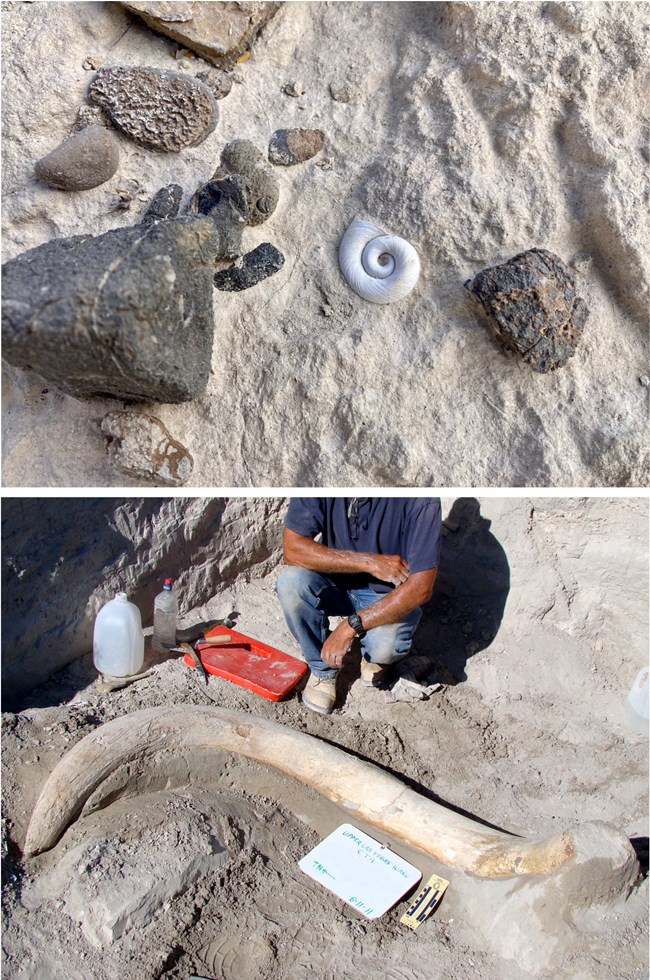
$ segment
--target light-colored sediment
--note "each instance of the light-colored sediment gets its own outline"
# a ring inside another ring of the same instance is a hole
[[[247,249],[270,240],[287,258],[278,274],[242,294],[215,293],[216,327],[211,376],[205,393],[191,404],[133,408],[158,416],[195,459],[192,485],[646,485],[648,478],[648,348],[647,118],[649,7],[642,3],[452,3],[286,3],[265,27],[220,109],[220,125],[204,143],[176,155],[150,153],[120,137],[121,169],[110,184],[79,194],[56,192],[34,181],[33,165],[69,134],[93,73],[83,69],[84,61],[180,69],[171,52],[175,43],[130,20],[118,4],[4,4],[4,258],[53,238],[131,224],[147,206],[137,197],[129,211],[112,212],[115,188],[137,178],[149,195],[171,180],[183,184],[186,200],[213,173],[226,142],[249,138],[263,151],[277,128],[318,128],[326,134],[324,151],[302,165],[277,169],[282,198],[270,221],[245,233]],[[563,369],[543,377],[502,354],[462,285],[480,270],[532,247],[548,248],[579,271],[579,289],[591,311],[578,352]],[[29,372],[10,368],[4,378],[4,480],[7,485],[122,485],[126,479],[108,461],[99,424],[114,402],[76,402]],[[346,227],[359,215],[412,241],[423,268],[417,288],[401,302],[382,309],[351,292],[338,268],[337,249]],[[181,59],[181,69],[195,75],[206,67],[199,59]]]

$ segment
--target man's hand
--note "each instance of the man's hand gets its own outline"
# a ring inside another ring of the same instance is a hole
[[[409,575],[409,565],[403,558],[398,555],[374,555],[368,563],[368,570],[378,580],[398,586],[405,582]]]
[[[325,642],[321,650],[321,656],[324,663],[329,667],[339,669],[342,665],[343,660],[346,654],[351,648],[355,635],[347,620],[343,620],[335,630],[330,635]]]

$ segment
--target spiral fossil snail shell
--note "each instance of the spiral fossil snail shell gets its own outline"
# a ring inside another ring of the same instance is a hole
[[[343,276],[354,291],[364,299],[379,304],[392,303],[405,297],[416,285],[420,270],[419,258],[414,247],[401,237],[388,234],[370,222],[356,219],[348,227],[339,246],[339,263]]]

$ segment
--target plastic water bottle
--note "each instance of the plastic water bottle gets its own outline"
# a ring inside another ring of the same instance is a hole
[[[624,718],[626,726],[635,733],[649,735],[650,703],[649,697],[650,667],[645,667],[637,675],[627,698],[625,706]]]
[[[152,644],[153,652],[163,653],[176,645],[176,631],[178,615],[178,601],[172,590],[173,579],[167,577],[164,584],[163,591],[157,595],[154,601],[154,626]]]
[[[141,617],[138,607],[129,601],[126,594],[121,592],[102,607],[95,620],[93,642],[93,658],[95,667],[99,672],[110,676],[123,677],[138,673],[142,667],[144,659],[144,639]]]

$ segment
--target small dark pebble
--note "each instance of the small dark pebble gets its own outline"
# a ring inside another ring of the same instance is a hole
[[[283,254],[270,243],[263,243],[243,257],[241,265],[235,265],[214,275],[214,283],[217,289],[224,291],[241,291],[249,288],[269,277],[281,269],[285,260]]]
[[[182,197],[182,189],[180,185],[176,184],[171,184],[162,188],[154,195],[141,220],[146,223],[169,219],[174,217],[178,214]]]
[[[497,341],[517,354],[536,371],[545,373],[563,366],[574,353],[590,310],[577,294],[574,276],[565,264],[557,255],[542,249],[531,249],[502,264],[482,271],[464,285],[481,304],[490,319]]]

